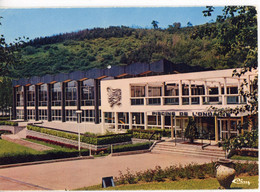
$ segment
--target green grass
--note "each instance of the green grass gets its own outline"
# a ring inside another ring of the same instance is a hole
[[[156,182],[137,184],[132,184],[122,185],[114,187],[110,187],[105,189],[102,189],[101,183],[100,185],[98,185],[92,186],[79,189],[78,190],[193,190],[206,189],[204,190],[213,189],[218,189],[219,185],[219,184],[216,178],[209,178],[207,179],[200,180],[198,179],[184,180],[168,182]],[[257,189],[258,187],[258,176],[242,176],[237,178],[243,179],[243,181],[249,181],[251,185],[245,184],[238,184],[232,183],[231,185],[231,189]]]
[[[231,157],[231,159],[236,160],[245,160],[254,161],[258,161],[258,157],[243,156],[235,155]]]
[[[33,154],[38,154],[41,153],[33,149],[17,144],[7,141],[3,140],[0,139],[0,157],[3,154],[9,153],[11,154],[25,152]]]

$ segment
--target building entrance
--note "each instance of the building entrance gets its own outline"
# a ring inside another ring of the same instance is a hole
[[[223,119],[218,119],[218,124],[220,132],[220,140],[222,140],[227,139],[231,137],[236,136],[239,134],[239,130],[238,127],[240,123],[241,125],[241,121],[240,119],[232,118],[225,118]]]

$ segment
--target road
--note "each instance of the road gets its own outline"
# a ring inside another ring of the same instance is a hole
[[[162,168],[173,165],[183,165],[191,163],[191,162],[200,164],[204,163],[211,162],[211,159],[172,154],[167,154],[145,153],[146,154],[141,154],[122,156],[116,156],[112,157],[110,156],[97,158],[93,159],[79,160],[33,165],[0,169],[0,190],[48,190],[46,189],[55,190],[63,190],[67,189],[70,190],[98,184],[101,184],[101,178],[108,176],[118,176],[120,170],[125,174],[127,167],[133,172],[153,168],[157,165],[161,166]]]

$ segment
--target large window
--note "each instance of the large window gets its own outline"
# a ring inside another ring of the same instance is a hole
[[[30,85],[32,86],[26,87],[28,88],[27,95],[27,106],[35,106],[35,85]]]
[[[115,123],[115,113],[113,112],[105,112],[104,116],[105,122],[106,123]]]
[[[56,83],[52,85],[52,90],[51,94],[52,92],[51,98],[52,96],[52,106],[61,106],[61,83]]]
[[[24,87],[21,86],[17,88],[16,95],[16,105],[19,106],[24,106],[24,96],[23,95],[24,91]]]
[[[94,106],[94,81],[93,79],[89,79],[87,80],[86,80],[82,82],[81,91],[81,105],[84,106]]]
[[[66,106],[76,106],[77,100],[77,82],[75,81],[71,81],[67,83],[66,84],[65,94],[66,96]]]
[[[145,97],[145,86],[131,86],[131,97]]]
[[[132,123],[132,127],[135,128],[139,128],[144,129],[144,113],[132,113],[132,121],[131,119]]]
[[[28,111],[27,109],[27,119],[30,120],[34,120],[35,118],[35,110],[33,110],[29,109]]]
[[[82,115],[82,121],[85,122],[94,122],[95,118],[95,110],[83,110]]]
[[[179,94],[179,84],[171,83],[173,84],[167,84],[165,90],[165,96],[178,96]]]
[[[66,110],[66,121],[77,121],[77,119],[76,110]]]
[[[55,121],[61,121],[62,119],[61,110],[52,110],[52,120]]]
[[[47,120],[47,110],[43,109],[44,110],[40,109],[39,112],[39,120]]]
[[[148,95],[149,97],[153,97],[162,96],[162,87],[157,87],[149,86],[148,89]]]
[[[47,106],[47,84],[43,84],[39,86],[39,93],[38,91],[39,97],[39,106]]]
[[[16,119],[24,119],[24,110],[23,109],[19,110],[21,109],[17,109],[16,114]]]
[[[161,125],[161,116],[159,115],[148,115],[148,127],[152,128],[156,127],[160,127]]]

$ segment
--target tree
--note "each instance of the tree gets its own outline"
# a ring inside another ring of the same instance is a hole
[[[188,124],[185,130],[185,134],[184,134],[186,138],[188,138],[190,141],[190,143],[193,143],[195,138],[196,138],[198,134],[197,130],[196,123],[191,116],[190,118],[189,116]]]
[[[19,60],[19,51],[21,47],[21,45],[26,41],[22,40],[25,39],[25,37],[23,37],[23,39],[20,36],[15,42],[11,43],[6,43],[4,35],[1,35],[0,40],[0,77],[3,76],[8,76],[10,73],[11,68],[15,67],[13,66],[19,63],[18,58]],[[0,16],[0,19],[4,18]],[[1,26],[1,21],[0,24]]]
[[[192,27],[193,26],[191,22],[188,22],[187,25],[187,27]]]
[[[154,29],[158,29],[158,26],[159,22],[154,20],[153,20],[151,24],[153,25]]]

